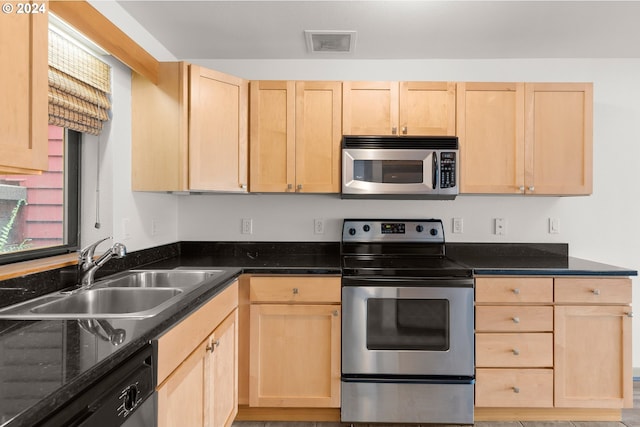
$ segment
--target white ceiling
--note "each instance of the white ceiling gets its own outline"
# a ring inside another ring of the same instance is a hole
[[[178,59],[300,59],[323,58],[374,59],[539,58],[640,58],[640,1],[415,1],[392,0],[384,1],[355,0],[337,1],[221,1],[215,0],[193,1],[117,0],[121,7],[137,21]],[[303,30],[353,30],[358,33],[354,53],[308,53]]]

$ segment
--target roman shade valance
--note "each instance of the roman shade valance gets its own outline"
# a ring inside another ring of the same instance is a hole
[[[54,31],[49,30],[49,38],[48,59],[49,65],[48,76],[49,124],[63,127],[85,133],[97,135],[102,131],[104,122],[108,121],[111,104],[109,97],[111,91],[110,66],[88,52],[69,41]]]

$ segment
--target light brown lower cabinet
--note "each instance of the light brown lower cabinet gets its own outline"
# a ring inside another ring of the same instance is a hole
[[[595,279],[556,279],[556,294],[562,304],[555,307],[555,407],[606,408],[624,408],[633,406],[633,396],[631,348],[631,281],[627,278]],[[590,305],[583,305],[588,298]],[[582,305],[567,305],[571,303],[579,303]]]
[[[624,277],[480,277],[476,279],[476,421],[558,420],[620,421],[622,408],[633,406],[631,347],[631,279]]]
[[[234,422],[238,409],[238,364],[237,360],[238,346],[238,285],[235,283],[158,339],[158,427],[228,427]],[[188,351],[186,358],[180,355]]]
[[[250,342],[248,394],[249,408],[340,408],[340,384],[341,290],[339,277],[306,276],[280,277],[255,276],[250,278]]]
[[[250,406],[281,407],[339,407],[340,374],[339,369],[340,308],[332,305],[284,305],[254,304],[251,308],[251,340],[253,352],[251,358]]]

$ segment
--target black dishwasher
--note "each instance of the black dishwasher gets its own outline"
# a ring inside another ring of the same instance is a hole
[[[110,371],[96,382],[89,386],[66,405],[43,421],[36,427],[113,427],[117,426],[138,427],[156,426],[156,405],[153,354],[153,347],[149,344]]]

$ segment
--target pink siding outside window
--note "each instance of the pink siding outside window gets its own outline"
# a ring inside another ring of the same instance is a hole
[[[64,210],[64,170],[64,129],[54,126],[49,126],[49,170],[39,175],[0,175],[0,253],[4,253],[24,249],[34,249],[60,245],[64,244],[63,214]],[[10,231],[7,236],[6,229],[9,224]],[[16,212],[15,208],[19,203],[20,207]]]

